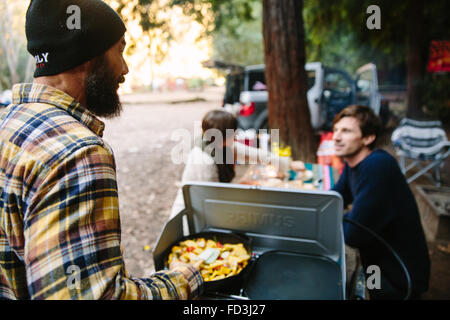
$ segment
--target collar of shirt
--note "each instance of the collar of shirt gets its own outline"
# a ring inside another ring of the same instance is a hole
[[[13,86],[12,99],[12,104],[35,103],[45,103],[53,105],[65,111],[80,122],[86,126],[98,136],[102,138],[105,125],[103,122],[96,117],[82,105],[72,97],[60,90],[46,85],[33,83],[27,83],[25,84],[18,84]]]

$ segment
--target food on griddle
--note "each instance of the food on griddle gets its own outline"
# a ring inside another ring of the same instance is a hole
[[[212,281],[226,278],[238,274],[247,266],[250,256],[242,243],[234,244],[227,243],[223,244],[214,240],[201,238],[197,238],[192,240],[186,240],[173,247],[167,261],[167,265],[171,264],[173,260],[194,264],[200,264],[199,269],[204,281]]]
[[[292,161],[290,165],[290,168],[295,171],[304,171],[305,169],[305,167],[304,162],[300,161]]]

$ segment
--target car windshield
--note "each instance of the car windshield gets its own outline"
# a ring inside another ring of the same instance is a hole
[[[255,71],[250,71],[248,75],[249,85],[249,91],[263,91],[267,90],[265,79],[265,77],[264,70],[259,70]]]
[[[226,85],[226,90],[224,100],[224,104],[234,104],[234,103],[239,101],[239,96],[242,90],[243,90],[244,82],[244,77],[243,73],[234,73],[236,74],[231,74],[227,76]]]
[[[263,70],[259,70],[257,71],[253,71],[249,72],[249,91],[263,91],[267,90],[266,84],[265,81],[265,75]],[[315,80],[315,71],[313,70],[311,71],[307,71],[307,80],[308,90],[312,88],[314,86]]]

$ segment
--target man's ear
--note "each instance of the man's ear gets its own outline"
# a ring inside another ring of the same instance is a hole
[[[67,71],[65,72],[74,75],[84,74],[86,76],[89,74],[92,68],[93,62],[92,58],[91,60],[90,60],[86,62]]]
[[[88,74],[91,72],[94,65],[95,60],[93,59],[91,59],[80,66],[83,70],[85,72]]]
[[[368,146],[375,141],[376,137],[375,133],[370,135],[366,136],[362,138],[363,142],[365,146]]]

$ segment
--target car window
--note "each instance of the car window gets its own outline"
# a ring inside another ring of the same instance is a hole
[[[335,92],[343,93],[347,94],[351,92],[351,85],[348,80],[342,73],[336,72],[330,72],[325,76],[324,90],[331,90]]]
[[[265,75],[263,69],[262,71],[258,70],[259,71],[252,71],[248,72],[249,82],[249,91],[263,91],[267,90],[265,79]],[[314,86],[316,73],[313,69],[312,71],[307,71],[307,78],[308,90],[312,88]]]
[[[224,103],[227,104],[234,104],[234,103],[239,101],[239,97],[244,85],[244,77],[243,73],[238,73],[236,74],[228,75],[226,79],[226,90],[224,98]]]
[[[248,72],[249,82],[249,91],[263,91],[267,90],[265,79],[265,77],[264,70],[259,70],[255,71],[250,71]]]
[[[308,90],[312,88],[313,87],[315,83],[315,79],[316,73],[315,71],[307,71],[307,78]]]
[[[373,86],[373,77],[372,70],[368,70],[368,71],[361,73],[357,82],[357,89],[359,92],[366,93],[370,93],[371,90]]]

